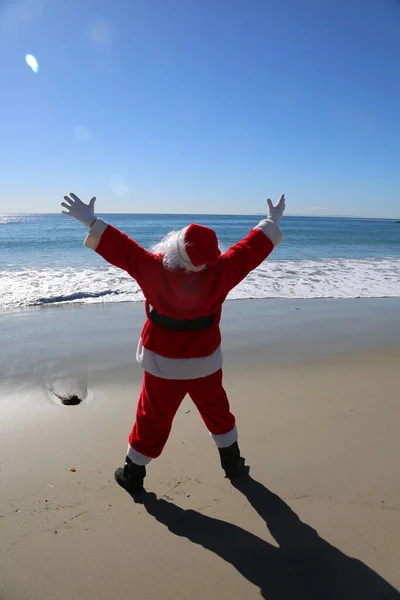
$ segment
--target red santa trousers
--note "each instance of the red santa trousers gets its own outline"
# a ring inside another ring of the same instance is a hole
[[[234,416],[230,411],[228,398],[222,384],[222,369],[209,376],[190,380],[171,380],[159,378],[145,372],[140,396],[137,409],[136,420],[129,438],[130,448],[127,453],[135,463],[143,464],[160,455],[166,443],[170,433],[174,417],[181,403],[188,393],[199,411],[204,422],[219,447],[227,447],[236,441],[237,435]]]

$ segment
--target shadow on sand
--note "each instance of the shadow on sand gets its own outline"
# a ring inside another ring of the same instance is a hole
[[[321,538],[315,530],[301,521],[285,502],[258,482],[249,476],[233,484],[235,488],[245,496],[254,509],[265,522],[271,534],[279,545],[279,549],[238,526],[202,514],[193,510],[184,510],[176,505],[159,498],[154,494],[145,492],[133,500],[144,505],[147,512],[177,536],[184,537],[214,553],[230,564],[250,582],[259,587],[263,598],[270,600],[400,600],[400,593],[376,573],[359,560],[350,558]]]

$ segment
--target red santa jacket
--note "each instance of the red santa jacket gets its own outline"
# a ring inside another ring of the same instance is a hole
[[[145,370],[158,377],[169,379],[190,379],[208,376],[222,368],[220,321],[222,306],[229,292],[253,270],[264,261],[283,237],[279,227],[266,218],[243,239],[221,256],[217,264],[199,272],[187,272],[182,269],[172,271],[165,268],[161,257],[146,250],[119,230],[98,219],[90,230],[84,245],[94,250],[108,262],[128,272],[141,288],[147,301],[158,313],[177,319],[194,319],[215,314],[212,326],[201,331],[173,331],[165,329],[147,319],[142,332],[137,351],[137,360]]]

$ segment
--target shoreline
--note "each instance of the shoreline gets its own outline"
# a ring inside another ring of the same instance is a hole
[[[221,323],[224,365],[248,366],[263,364],[265,352],[269,364],[296,364],[313,360],[319,361],[362,350],[396,349],[400,344],[400,299],[372,300],[301,300],[240,300],[228,301],[224,304]],[[93,373],[123,368],[131,369],[137,379],[142,376],[135,360],[137,343],[146,317],[142,302],[119,303],[65,306],[32,308],[0,313],[0,371],[3,375],[3,385],[0,381],[0,395],[6,379],[11,377],[16,384],[19,378],[29,380],[42,373],[45,379],[52,373],[72,372],[77,368]]]
[[[296,298],[292,297],[238,298],[227,298],[224,303],[224,307],[228,304],[242,302],[282,302],[287,303],[310,302],[354,302],[358,301],[363,302],[371,302],[388,301],[399,302],[400,307],[400,295],[398,296],[376,296],[366,297],[362,296],[352,297],[339,297],[329,296],[307,298],[303,297]],[[80,300],[74,301],[58,302],[27,305],[10,308],[0,308],[0,317],[9,314],[11,315],[25,311],[31,311],[66,308],[89,308],[104,307],[126,305],[144,305],[144,299],[138,300],[123,300],[116,302],[109,302],[105,301],[97,302],[85,302]]]
[[[117,380],[123,388],[140,386],[143,374],[141,367],[136,362],[136,347],[146,317],[142,303],[126,303],[59,307],[53,310],[43,310],[39,307],[0,315],[0,420],[18,415],[18,408],[36,411],[42,406],[60,404],[55,397],[76,394],[86,403],[94,397],[93,386],[101,385],[113,389]],[[370,361],[372,356],[381,353],[399,355],[400,364],[400,300],[365,300],[361,303],[351,300],[288,300],[284,302],[272,299],[267,302],[260,300],[227,301],[224,307],[221,324],[224,371],[230,377],[237,371],[252,372],[313,366],[317,369],[344,359]]]

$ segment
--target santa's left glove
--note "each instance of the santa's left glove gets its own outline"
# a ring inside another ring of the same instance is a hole
[[[87,205],[81,201],[79,197],[72,193],[68,196],[64,196],[65,202],[61,202],[61,206],[65,208],[62,213],[70,216],[78,220],[84,225],[89,228],[96,221],[96,217],[94,211],[96,197],[93,197]]]

